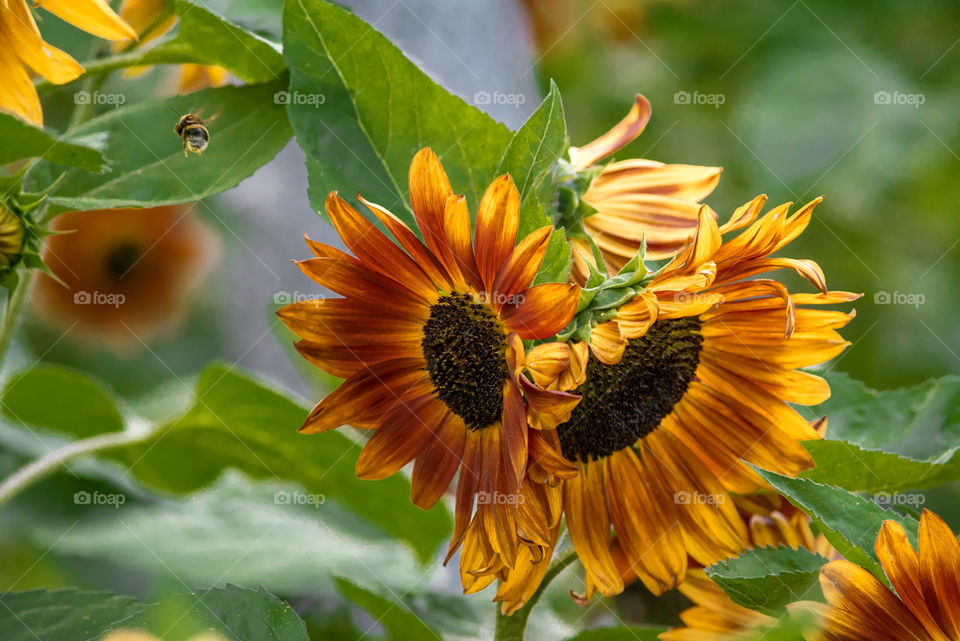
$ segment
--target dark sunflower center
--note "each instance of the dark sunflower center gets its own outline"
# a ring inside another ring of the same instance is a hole
[[[140,257],[140,251],[137,245],[129,242],[125,242],[115,247],[106,255],[105,266],[108,275],[118,281],[125,277],[136,264]]]
[[[431,307],[430,314],[423,331],[422,348],[430,379],[440,399],[472,429],[485,428],[501,420],[503,405],[502,387],[508,376],[508,369],[505,357],[505,338],[502,326],[489,306],[477,303],[468,295],[454,293],[443,297]]]
[[[570,420],[557,428],[563,453],[567,458],[585,461],[604,457],[632,445],[655,429],[681,399],[694,378],[700,355],[703,338],[700,332],[701,321],[696,318],[655,321],[645,336],[630,341],[620,362],[615,365],[605,365],[591,356],[586,369],[586,381],[575,391],[583,397],[573,411]]]

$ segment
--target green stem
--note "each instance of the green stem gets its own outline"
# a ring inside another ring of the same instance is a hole
[[[18,494],[56,471],[72,460],[82,456],[125,445],[139,442],[154,436],[156,429],[141,433],[119,432],[103,434],[69,443],[63,447],[50,452],[21,468],[0,483],[0,507],[5,504]]]
[[[523,641],[526,627],[530,613],[541,597],[547,586],[577,558],[576,550],[571,547],[563,556],[554,561],[545,574],[538,588],[526,603],[511,615],[502,615],[498,604],[496,609],[495,641]]]
[[[20,316],[32,279],[32,271],[26,270],[21,276],[6,302],[2,321],[0,321],[0,364],[2,364]]]

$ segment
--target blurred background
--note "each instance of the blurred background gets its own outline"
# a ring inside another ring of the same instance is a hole
[[[950,2],[877,0],[868,6],[820,0],[726,2],[593,0],[360,0],[344,3],[386,35],[439,83],[516,129],[536,106],[550,79],[559,83],[572,144],[584,144],[622,118],[638,91],[650,98],[654,115],[644,134],[616,157],[643,157],[665,162],[722,166],[724,178],[707,201],[725,221],[735,207],[764,192],[773,204],[825,196],[808,231],[788,248],[790,256],[818,260],[831,288],[865,293],[856,305],[858,317],[843,333],[853,344],[832,366],[881,389],[960,371],[960,300],[955,289],[960,266],[960,132],[956,106],[960,93],[960,6]],[[87,331],[68,300],[59,308],[40,292],[11,359],[11,369],[43,362],[79,367],[105,380],[127,404],[148,416],[159,393],[189,396],[193,376],[213,358],[248,368],[315,403],[330,385],[291,357],[290,336],[272,314],[279,305],[322,293],[288,261],[308,256],[302,235],[339,245],[334,233],[308,206],[303,155],[292,141],[273,161],[235,189],[195,206],[180,246],[161,231],[169,256],[192,256],[188,273],[150,269],[142,286],[158,292],[169,288],[176,302],[142,310],[149,340],[117,340],[116,333]],[[180,509],[129,487],[140,513],[94,520],[51,499],[29,509],[38,526],[29,536],[5,519],[0,527],[0,589],[86,582],[119,590],[139,591],[146,576],[163,583],[167,568],[200,584],[226,580],[257,582],[295,540],[267,537],[263,553],[239,560],[227,549],[219,556],[201,546],[183,554],[164,547],[164,528],[186,529],[200,538],[216,528],[237,528],[237,550],[250,544],[248,524],[238,517],[257,496],[270,495],[270,488],[231,475]],[[315,564],[350,573],[391,567],[399,582],[416,561],[355,528],[345,533],[318,517],[295,532],[317,538],[328,551],[346,536],[365,556],[325,556]],[[47,39],[83,60],[90,39],[48,15],[41,27]],[[135,79],[112,79],[147,96],[176,91],[174,69],[158,67]],[[44,105],[49,127],[65,126],[71,92],[50,92]],[[75,479],[62,475],[33,490],[34,498],[75,491]],[[458,583],[452,571],[436,571],[428,580],[453,594]],[[296,593],[309,583],[309,564],[278,589]],[[483,92],[521,97],[504,104],[477,99]],[[119,482],[103,470],[91,470],[96,483]],[[323,626],[338,619],[321,600]],[[103,566],[105,550],[115,551],[113,565]],[[6,451],[7,468],[21,459]],[[474,607],[454,598],[449,608]],[[673,612],[668,604],[642,606]],[[279,25],[264,24],[263,33],[275,32]],[[20,443],[23,455],[38,446]]]

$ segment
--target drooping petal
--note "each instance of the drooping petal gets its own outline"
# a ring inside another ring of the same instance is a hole
[[[637,94],[634,103],[626,116],[610,130],[593,141],[578,148],[570,147],[570,158],[575,167],[582,169],[613,153],[633,140],[642,133],[652,113],[650,103],[643,95]]]
[[[104,0],[36,0],[35,6],[39,6],[78,28],[95,36],[109,40],[136,40],[139,36],[130,26],[116,14]]]

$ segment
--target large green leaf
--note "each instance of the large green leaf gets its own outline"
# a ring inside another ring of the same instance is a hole
[[[197,634],[214,630],[229,641],[309,641],[304,623],[290,606],[262,588],[257,590],[247,589],[228,584],[224,588],[212,589],[192,594],[175,595],[152,605],[124,626],[139,629],[145,629],[165,639],[188,639]]]
[[[392,595],[389,599],[357,585],[344,577],[336,577],[335,581],[338,589],[344,597],[370,614],[374,619],[387,633],[387,639],[394,641],[442,641],[443,637],[426,623],[404,603],[398,595]]]
[[[107,432],[123,431],[125,425],[123,416],[112,393],[99,382],[73,370],[56,366],[41,365],[11,377],[4,389],[2,409],[4,415],[14,422],[61,431],[68,430],[73,436],[81,438]]]
[[[419,149],[429,146],[441,158],[456,193],[465,194],[472,208],[492,178],[512,134],[508,128],[439,86],[374,28],[342,8],[321,0],[288,0],[284,8],[284,52],[290,71],[290,102],[286,108],[298,142],[307,156],[311,204],[322,213],[326,193],[337,189],[347,196],[361,191],[365,197],[392,210],[409,224],[414,223],[407,196],[407,178],[410,162]]]
[[[814,458],[816,467],[804,473],[802,477],[854,490],[875,493],[894,493],[909,489],[923,489],[960,479],[960,377],[952,376],[931,380],[914,387],[877,392],[843,375],[830,375],[832,396],[826,403],[810,410],[812,416],[828,415],[827,440],[804,443]],[[909,502],[910,497],[883,497],[888,500]]]
[[[165,425],[155,426],[148,439],[102,451],[101,456],[122,463],[133,477],[162,491],[180,494],[192,492],[213,483],[226,468],[237,468],[253,478],[296,481],[310,494],[338,502],[387,533],[409,542],[424,561],[430,557],[450,530],[450,515],[441,504],[426,512],[413,506],[409,500],[410,483],[400,475],[374,482],[358,480],[353,469],[360,446],[339,432],[308,436],[296,433],[308,410],[301,404],[231,368],[215,364],[204,371],[199,378],[193,407],[181,417]],[[42,385],[51,381],[46,369],[24,374],[14,388],[19,409],[32,403],[47,404],[56,398],[73,399],[82,406],[82,394],[91,385],[78,377],[61,377],[58,388]],[[43,420],[44,426],[75,437],[90,435],[91,427],[70,419],[66,411],[36,412],[28,414],[35,420]],[[91,398],[102,411],[102,396],[94,394]],[[79,406],[74,411],[85,413]],[[32,393],[17,393],[22,389]]]
[[[142,64],[173,63],[192,63],[222,66],[248,82],[268,82],[279,78],[286,65],[279,45],[247,30],[223,15],[219,15],[210,9],[207,2],[200,3],[193,0],[177,0],[176,11],[179,18],[177,35],[145,52],[141,59]]]
[[[274,97],[285,88],[282,80],[263,84],[208,89],[185,96],[135,104],[111,111],[76,128],[77,135],[105,134],[108,138],[104,153],[111,163],[109,170],[101,174],[92,174],[76,169],[66,170],[47,160],[40,161],[28,171],[24,183],[24,191],[40,192],[66,171],[63,181],[53,192],[49,201],[62,209],[85,209],[150,206],[195,201],[231,188],[274,157],[291,135],[284,108]],[[204,155],[184,157],[183,142],[172,130],[178,119],[176,113],[183,113],[199,111],[209,120],[210,144]]]
[[[3,143],[0,147],[0,165],[24,158],[40,157],[62,165],[78,167],[88,171],[98,172],[105,166],[106,161],[101,153],[101,141],[96,136],[79,138],[75,136],[58,138],[48,131],[34,126],[9,113],[0,112],[0,139]]]
[[[761,547],[746,551],[738,557],[732,558],[706,568],[706,575],[720,586],[734,602],[742,606],[773,616],[780,616],[788,603],[804,600],[823,600],[818,581],[820,569],[828,560],[804,549],[794,549],[786,547]]]
[[[886,520],[898,521],[904,528],[911,541],[915,545],[919,523],[914,519],[898,515],[841,488],[820,484],[807,479],[795,479],[764,470],[755,468],[762,477],[793,504],[808,514],[826,538],[843,557],[867,569],[880,579],[886,581],[874,549],[876,538],[882,524]]]
[[[80,591],[73,589],[60,589],[51,591],[37,590],[0,594],[0,629],[4,641],[87,641],[98,638],[102,633],[133,615],[140,609],[133,598],[118,596],[104,592]]]

